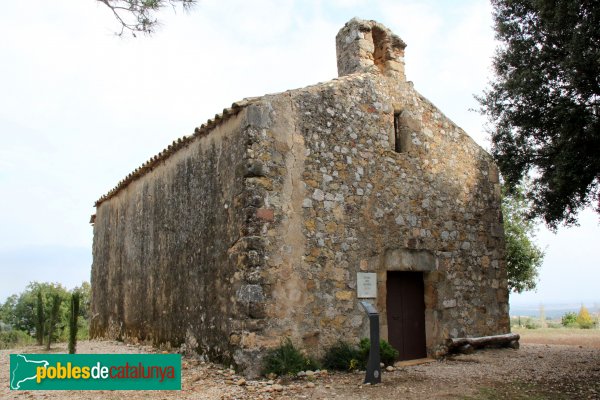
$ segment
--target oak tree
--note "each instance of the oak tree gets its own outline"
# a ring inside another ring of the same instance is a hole
[[[488,116],[491,123],[492,152],[511,192],[527,174],[532,178],[532,184],[526,195],[531,202],[530,217],[542,217],[550,228],[556,229],[559,224],[576,224],[578,211],[592,204],[600,214],[599,181],[600,177],[600,0],[492,0],[496,38],[500,43],[493,61],[495,77],[479,100],[482,112]]]
[[[530,207],[524,195],[525,187],[521,184],[510,193],[504,188],[503,192],[502,207],[504,222],[508,284],[510,290],[517,293],[535,289],[537,284],[538,272],[543,260],[544,252],[534,243],[535,221],[526,217]]]

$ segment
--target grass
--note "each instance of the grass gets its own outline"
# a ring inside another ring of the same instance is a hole
[[[600,330],[596,329],[582,329],[573,327],[571,328],[564,327],[556,328],[539,328],[534,330],[525,328],[513,327],[512,330],[514,332],[526,335],[535,334],[548,336],[559,335],[568,335],[584,337],[600,337]]]

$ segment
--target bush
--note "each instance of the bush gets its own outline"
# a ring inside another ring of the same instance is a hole
[[[318,366],[316,362],[303,354],[295,347],[289,338],[282,341],[280,346],[269,351],[266,355],[263,361],[263,369],[262,373],[266,375],[271,373],[275,373],[279,376],[286,375],[294,375],[301,371],[308,370],[318,369]]]
[[[532,319],[529,319],[525,324],[525,328],[528,329],[538,329],[540,326],[537,322]]]
[[[10,330],[8,331],[0,331],[0,349],[7,349],[12,348],[18,346],[30,345],[34,342],[34,338],[25,332],[17,330]]]
[[[567,312],[562,316],[561,321],[562,325],[565,327],[573,327],[577,325],[577,314],[574,312]]]
[[[594,323],[589,312],[586,307],[582,305],[576,320],[577,320],[577,324],[583,329],[590,329],[593,327]]]
[[[547,327],[549,328],[556,329],[562,328],[564,326],[561,323],[557,322],[550,321],[547,323]]]
[[[323,367],[331,370],[348,371],[352,371],[358,369],[361,365],[362,355],[358,348],[352,346],[346,342],[340,340],[326,351],[323,361]]]
[[[358,347],[353,346],[343,341],[339,341],[326,351],[323,361],[323,366],[328,369],[344,371],[353,371],[359,369],[365,369],[367,364],[370,350],[370,340],[367,338],[362,338]],[[397,350],[392,347],[386,340],[380,340],[380,361],[387,365],[392,365],[395,361],[399,354]]]
[[[399,354],[397,350],[391,346],[388,342],[384,340],[380,340],[380,357],[381,361],[386,365],[393,365],[395,361]],[[367,364],[370,347],[370,340],[367,338],[362,338],[359,345],[359,350],[361,354],[361,360],[366,368],[366,362]]]

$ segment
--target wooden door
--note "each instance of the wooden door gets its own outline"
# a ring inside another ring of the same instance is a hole
[[[422,272],[387,271],[387,295],[386,304],[387,308],[388,340],[391,345],[399,351],[399,360],[406,360],[422,358],[426,357],[425,323],[424,285]]]

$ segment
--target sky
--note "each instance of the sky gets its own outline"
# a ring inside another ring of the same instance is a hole
[[[336,78],[335,34],[352,17],[376,20],[386,25],[408,44],[405,57],[407,78],[415,83],[415,88],[470,134],[483,147],[489,150],[484,118],[472,110],[478,107],[473,95],[480,94],[491,76],[490,66],[495,46],[490,7],[485,1],[383,0],[301,0],[201,0],[191,13],[166,9],[159,16],[163,26],[152,36],[116,37],[119,27],[108,9],[96,0],[33,0],[6,2],[0,16],[0,133],[0,300],[24,290],[30,281],[52,281],[71,289],[90,277],[93,231],[89,221],[95,201],[129,173],[178,137],[192,133],[194,129],[236,100],[310,85]],[[598,215],[588,210],[581,214],[579,227],[562,228],[555,234],[540,226],[536,240],[546,253],[537,292],[511,296],[511,304],[600,303],[600,262],[596,254],[600,231]]]

